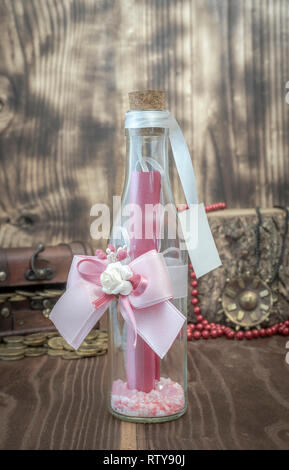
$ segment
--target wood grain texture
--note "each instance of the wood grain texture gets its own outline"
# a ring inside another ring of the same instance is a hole
[[[150,425],[128,423],[117,420],[108,413],[106,404],[107,394],[107,357],[69,361],[49,357],[29,358],[13,363],[0,362],[0,449],[147,449],[151,450],[172,449],[289,449],[289,393],[288,389],[289,367],[285,362],[287,338],[278,337],[240,342],[223,339],[188,343],[188,411],[181,419],[172,422]]]
[[[138,89],[159,88],[168,91],[168,106],[180,122],[191,151],[197,175],[200,199],[207,203],[224,200],[232,207],[271,206],[275,204],[288,204],[289,145],[288,140],[288,106],[285,99],[288,76],[289,12],[287,0],[117,0],[3,0],[0,5],[0,162],[0,245],[5,246],[29,246],[39,241],[54,243],[76,239],[89,240],[90,208],[96,202],[111,204],[113,194],[120,194],[124,173],[124,145],[123,124],[124,112],[128,109],[127,92]],[[175,199],[180,204],[184,199],[174,170],[172,180]]]

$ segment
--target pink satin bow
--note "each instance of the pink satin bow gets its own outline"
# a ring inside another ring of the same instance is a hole
[[[129,266],[134,275],[128,280],[132,283],[133,291],[128,295],[118,295],[118,305],[123,318],[135,330],[135,339],[139,334],[162,359],[171,346],[186,320],[183,314],[169,301],[173,296],[169,274],[162,254],[152,250],[133,260]],[[67,290],[55,305],[51,313],[50,318],[60,333],[71,346],[77,349],[91,329],[104,313],[115,296],[103,292],[100,280],[100,276],[107,266],[108,262],[92,256],[74,256],[67,281]]]

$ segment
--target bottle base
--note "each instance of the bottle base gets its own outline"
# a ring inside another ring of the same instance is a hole
[[[133,418],[162,418],[177,415],[184,409],[185,403],[185,396],[183,387],[178,383],[167,377],[161,377],[159,381],[155,381],[155,388],[148,392],[144,392],[140,390],[128,388],[127,382],[120,379],[114,381],[112,387],[111,399],[110,406],[116,413]]]
[[[109,406],[109,411],[114,417],[123,421],[130,422],[141,423],[145,423],[149,424],[166,422],[176,420],[183,416],[187,410],[187,407],[185,407],[177,413],[172,415],[153,417],[148,417],[130,416],[119,413]]]

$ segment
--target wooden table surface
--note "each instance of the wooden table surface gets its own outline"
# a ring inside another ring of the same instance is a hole
[[[147,425],[122,422],[112,417],[106,408],[107,356],[71,361],[50,357],[28,358],[15,362],[0,362],[0,449],[220,449],[289,449],[289,367],[285,362],[287,338],[275,337],[261,340],[236,342],[223,339],[190,343],[188,349],[188,362],[189,380],[188,384],[189,408],[185,416],[176,421],[161,424]]]

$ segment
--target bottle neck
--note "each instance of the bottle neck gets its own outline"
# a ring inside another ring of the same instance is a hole
[[[166,198],[161,202],[164,203],[173,202],[173,199],[170,185],[169,176],[168,147],[168,129],[160,128],[148,128],[144,129],[126,129],[126,169],[125,188],[129,187],[131,180],[131,176],[135,171],[140,172],[159,172],[162,180],[162,195]]]
[[[128,171],[145,171],[156,170],[164,173],[168,173],[168,130],[159,128],[156,129],[152,128],[146,129],[126,129],[127,159],[127,167]]]

